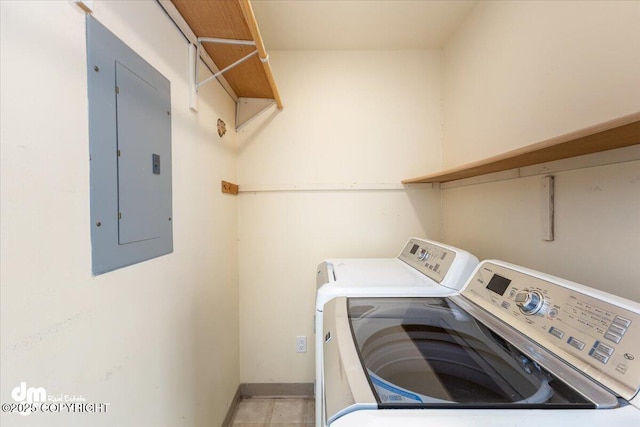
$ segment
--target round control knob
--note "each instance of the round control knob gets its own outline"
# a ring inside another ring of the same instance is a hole
[[[520,311],[526,315],[531,315],[535,314],[540,311],[544,304],[544,298],[540,292],[536,291],[523,290],[517,293],[515,297],[515,301],[520,309]]]
[[[420,251],[417,258],[418,258],[418,260],[422,261],[426,260],[429,256],[429,254],[427,250],[425,249],[420,249]]]

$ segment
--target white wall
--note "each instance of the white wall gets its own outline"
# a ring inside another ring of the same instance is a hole
[[[465,248],[483,259],[494,258],[522,265],[640,302],[640,288],[638,281],[640,274],[640,161],[565,172],[555,174],[556,213],[555,218],[555,239],[551,242],[543,241],[541,235],[541,176],[536,176],[442,190],[445,221],[443,231],[446,242]]]
[[[214,124],[219,116],[233,129],[234,103],[218,85],[212,83],[203,89],[198,115],[189,111],[187,91],[187,43],[155,1],[95,2],[95,17],[171,81],[174,253],[92,278],[90,252],[88,116],[84,14],[69,1],[32,2],[1,1],[1,254],[1,402],[13,402],[9,392],[22,381],[33,387],[44,387],[50,396],[75,395],[97,403],[111,403],[107,414],[33,414],[26,416],[2,412],[2,426],[36,425],[41,426],[220,426],[239,383],[238,345],[237,198],[220,194],[220,179],[236,180],[236,134],[232,131],[220,140]]]
[[[640,111],[640,1],[481,1],[443,50],[444,108],[444,166],[450,167],[481,159],[625,115]]]
[[[444,163],[448,166],[459,165],[632,113],[640,110],[640,2],[543,2],[481,2],[444,49]],[[541,237],[540,176],[443,190],[443,234],[446,242],[466,248],[481,258],[497,258],[534,268],[639,301],[640,295],[637,279],[640,275],[640,166],[638,161],[556,174],[556,234],[554,242],[542,242]]]
[[[263,189],[304,185],[319,188],[328,185],[399,183],[402,179],[441,168],[440,52],[427,51],[280,51],[270,53],[274,74],[285,105],[283,111],[266,113],[239,134],[239,186],[260,185]],[[429,189],[408,190],[267,192],[241,193],[239,203],[240,316],[241,382],[312,382],[314,378],[313,316],[315,293],[315,268],[322,259],[329,257],[394,257],[410,235],[440,238],[440,197],[438,191]],[[309,345],[307,354],[295,354],[295,340],[297,335],[307,335]]]

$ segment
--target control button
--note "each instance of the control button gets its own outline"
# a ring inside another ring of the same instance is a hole
[[[507,301],[503,301],[501,304],[501,307],[505,309],[509,309],[510,305],[511,304]]]
[[[631,322],[631,321],[627,319],[620,316],[616,316],[614,320],[613,319],[613,323],[618,325],[624,328],[628,328],[630,326]]]
[[[572,346],[578,349],[579,350],[583,350],[585,346],[586,345],[582,342],[578,340],[571,336],[567,342]]]
[[[590,356],[599,361],[605,364],[608,362],[609,358],[610,357],[606,355],[601,353],[594,349],[592,349],[589,354]]]
[[[443,252],[440,258],[442,260],[444,260],[445,256],[446,258],[447,252]]]
[[[549,333],[555,336],[560,339],[563,338],[564,334],[564,332],[554,327],[552,327],[549,329]]]
[[[614,349],[610,347],[599,341],[595,341],[594,348],[600,352],[609,356],[613,355]]]
[[[517,291],[514,289],[512,289],[509,294],[509,298],[513,299],[515,296]]]
[[[627,365],[621,363],[617,365],[616,370],[617,371],[623,374],[625,374],[628,368]]]
[[[558,315],[558,310],[554,308],[550,310],[548,314],[549,318],[556,318]]]
[[[617,335],[610,332],[606,332],[604,336],[604,338],[605,338],[613,342],[618,343],[621,341],[622,337]]]
[[[621,336],[625,334],[627,330],[626,328],[618,326],[619,325],[611,324],[608,331]]]

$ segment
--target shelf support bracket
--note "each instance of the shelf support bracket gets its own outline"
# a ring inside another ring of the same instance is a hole
[[[545,176],[542,180],[542,207],[541,211],[542,227],[542,240],[547,241],[554,241],[554,235],[554,177],[552,176]]]
[[[227,71],[244,62],[252,57],[258,53],[256,50],[235,62],[226,67],[222,70],[215,73],[201,82],[197,83],[196,90],[197,91],[199,87],[214,79],[218,77]]]
[[[198,37],[195,44],[191,44],[189,50],[189,59],[190,95],[189,99],[190,107],[193,111],[198,111],[198,93],[200,87],[213,80],[256,55],[259,55],[261,62],[268,63],[268,55],[264,57],[260,56],[259,49],[255,41],[206,37]],[[198,62],[201,56],[204,43],[211,43],[227,45],[252,46],[256,47],[256,49],[238,60],[201,81],[200,81]],[[240,130],[254,118],[269,109],[274,103],[281,107],[278,103],[278,99],[246,98],[238,98],[236,101],[236,131]]]
[[[199,81],[199,73],[197,63],[200,57],[200,53],[203,43],[209,43],[233,45],[256,46],[255,42],[251,40],[241,40],[205,37],[199,37],[197,40],[195,60],[195,63],[193,67],[193,72],[195,73],[193,81],[195,86],[193,90],[197,93],[200,87],[212,80],[249,59],[258,53],[257,49],[207,78],[200,82]]]
[[[263,113],[276,103],[275,99],[263,98],[252,98],[240,97],[236,105],[236,131],[240,131],[255,118]]]

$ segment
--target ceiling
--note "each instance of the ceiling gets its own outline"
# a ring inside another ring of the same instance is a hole
[[[325,50],[348,49],[441,49],[479,1],[456,0],[253,0],[252,5],[267,50]]]

